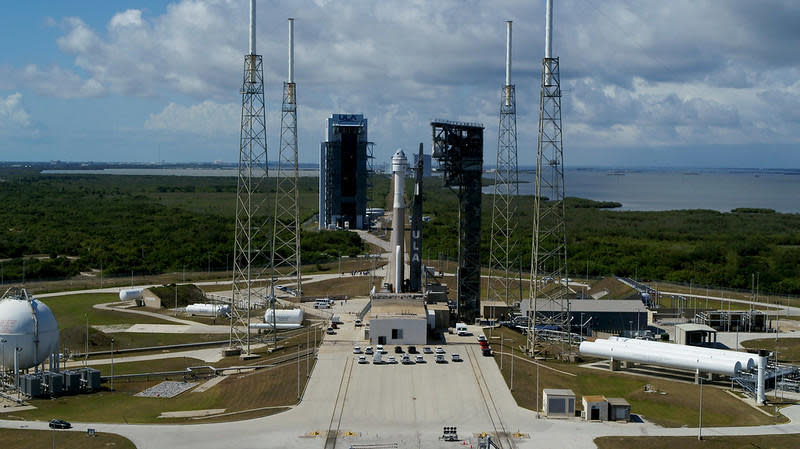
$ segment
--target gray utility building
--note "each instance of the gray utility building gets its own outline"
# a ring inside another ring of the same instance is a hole
[[[320,145],[319,212],[319,229],[335,228],[366,229],[369,225],[367,213],[368,167],[368,136],[367,119],[361,114],[333,114],[326,121],[326,140]]]
[[[543,411],[546,417],[575,417],[575,393],[569,389],[543,389]]]

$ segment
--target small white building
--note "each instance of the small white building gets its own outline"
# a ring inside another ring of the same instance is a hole
[[[575,416],[575,393],[570,389],[543,389],[543,411],[546,417],[565,418]]]
[[[588,421],[608,421],[608,412],[609,406],[608,401],[604,396],[598,395],[582,396],[583,418]]]
[[[369,314],[370,326],[369,336],[371,344],[392,345],[423,345],[427,343],[428,314],[422,296],[414,294],[377,294],[373,296],[371,310]]]

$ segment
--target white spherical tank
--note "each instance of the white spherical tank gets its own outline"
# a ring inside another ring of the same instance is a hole
[[[14,369],[14,348],[21,348],[18,357],[18,369],[28,369],[47,360],[50,354],[59,352],[59,332],[57,322],[52,312],[47,305],[35,299],[30,300],[11,298],[2,298],[0,302],[0,357],[6,369]]]

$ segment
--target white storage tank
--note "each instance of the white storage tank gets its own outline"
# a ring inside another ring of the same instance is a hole
[[[119,297],[121,301],[128,301],[142,299],[143,297],[143,289],[139,288],[134,288],[130,289],[124,289],[119,292]]]
[[[186,306],[186,312],[191,315],[206,316],[219,316],[227,314],[230,312],[230,306],[221,304],[210,304],[198,303]]]
[[[298,308],[299,309],[275,309],[275,319],[274,317],[275,327],[279,330],[296,329],[302,327],[303,317],[303,310]],[[265,313],[264,318],[264,323],[251,324],[250,327],[260,329],[272,329],[273,325],[273,317],[272,310],[268,309]]]
[[[15,348],[21,348],[18,357],[18,369],[27,369],[38,365],[47,360],[50,354],[59,352],[59,332],[57,322],[52,312],[47,305],[27,294],[24,289],[10,288],[0,301],[0,339],[7,340],[2,345],[0,356],[4,366],[9,369],[13,369]]]

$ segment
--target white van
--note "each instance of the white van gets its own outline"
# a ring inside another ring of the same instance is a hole
[[[468,335],[467,329],[467,325],[466,324],[462,322],[463,323],[456,323],[456,327],[457,335],[460,336],[464,336]]]
[[[315,300],[314,304],[314,308],[317,309],[327,309],[331,307],[331,304],[329,299],[325,298],[323,299],[319,299]]]

